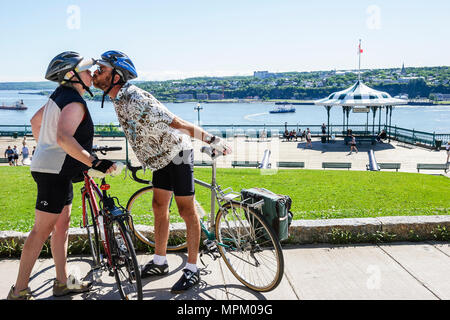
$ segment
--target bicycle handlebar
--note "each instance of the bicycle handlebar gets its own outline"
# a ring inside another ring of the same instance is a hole
[[[112,151],[117,151],[122,150],[122,147],[116,147],[100,146],[94,145],[92,149],[93,152],[99,152],[104,155],[106,155],[107,152]]]
[[[143,167],[141,166],[132,166],[130,161],[128,160],[126,164],[129,171],[130,170],[131,171],[132,179],[139,183],[146,184],[151,184],[151,180],[145,180],[138,177],[137,178],[137,173],[138,171],[143,169]],[[224,154],[212,147],[204,146],[200,149],[202,153],[206,153],[208,155],[214,160],[218,157]]]
[[[200,149],[201,151],[201,152],[206,154],[210,156],[212,160],[214,160],[220,156],[224,154],[218,150],[211,147],[205,146],[204,146]]]
[[[141,170],[144,168],[141,166],[132,166],[130,161],[127,161],[126,165],[127,165],[128,170],[130,170],[132,175],[133,180],[134,180],[139,183],[146,184],[151,184],[151,182],[152,181],[148,180],[141,179],[136,175],[137,171]]]

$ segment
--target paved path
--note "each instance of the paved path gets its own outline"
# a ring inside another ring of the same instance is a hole
[[[282,281],[276,289],[267,293],[260,293],[249,290],[234,278],[221,259],[213,261],[208,258],[204,260],[208,266],[202,272],[201,284],[184,294],[172,295],[170,289],[180,276],[180,272],[186,261],[187,257],[185,253],[172,253],[167,255],[171,269],[168,276],[156,278],[152,280],[143,279],[144,300],[231,300],[235,301],[258,300],[381,300],[389,299],[408,300],[450,300],[450,243],[424,242],[418,243],[404,242],[375,245],[350,245],[346,246],[328,245],[309,245],[284,248],[285,266],[285,273]],[[113,278],[104,273],[89,294],[80,294],[62,298],[52,298],[52,287],[54,272],[53,259],[39,259],[34,268],[30,285],[37,299],[112,300],[120,299]],[[19,259],[1,259],[0,264],[0,300],[5,298],[17,275]],[[69,261],[69,271],[82,277],[90,270],[89,256],[70,256]],[[139,255],[138,260],[142,265],[152,257],[148,255]]]
[[[416,146],[404,144],[394,141],[390,143],[378,143],[374,146],[366,142],[356,146],[360,152],[349,154],[350,147],[344,144],[343,139],[338,139],[333,143],[325,144],[321,143],[319,138],[313,138],[312,148],[306,148],[306,141],[299,141],[283,142],[282,139],[276,138],[260,142],[255,139],[250,141],[244,137],[227,138],[228,143],[233,147],[233,154],[218,159],[218,167],[231,167],[231,161],[261,161],[266,149],[271,150],[270,162],[274,165],[278,161],[298,161],[305,162],[305,169],[322,169],[322,162],[352,162],[352,170],[366,170],[366,165],[369,161],[368,152],[373,149],[377,162],[392,162],[401,163],[400,172],[417,172],[417,163],[445,163],[447,156],[445,150],[438,151]],[[121,146],[123,150],[108,153],[107,158],[114,159],[126,159],[125,138],[94,138],[94,145]],[[15,139],[8,137],[0,137],[0,153],[1,157],[9,144],[12,148],[16,144],[21,151],[22,138]],[[204,144],[196,140],[194,144],[195,156],[196,161],[204,160],[209,161],[209,156],[200,153],[200,148]],[[442,174],[450,177],[450,170],[445,175],[443,170],[421,170],[420,173],[431,174]],[[138,163],[130,146],[128,154],[134,165]],[[36,143],[31,137],[27,137],[27,141],[30,151]],[[99,154],[100,158],[105,157]]]

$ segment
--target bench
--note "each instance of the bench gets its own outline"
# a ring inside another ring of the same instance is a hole
[[[322,168],[345,168],[350,169],[351,167],[351,163],[345,162],[322,162]]]
[[[212,161],[194,161],[194,166],[212,166]]]
[[[256,161],[232,161],[232,166],[233,168],[238,167],[253,167],[255,168],[260,164]]]
[[[0,163],[8,163],[8,159],[6,158],[0,158]]]
[[[383,169],[394,169],[398,172],[401,166],[401,163],[378,163],[380,170]],[[369,164],[366,164],[366,169],[369,170]]]
[[[357,144],[361,144],[361,142],[371,142],[372,145],[376,143],[376,137],[374,136],[355,136],[355,137]],[[344,139],[345,144],[348,145],[348,143],[353,139],[349,136],[345,136]]]
[[[277,162],[277,166],[281,168],[281,167],[290,168],[303,168],[305,167],[305,163],[303,162]]]
[[[445,174],[449,169],[449,165],[447,163],[445,164],[433,164],[421,163],[417,163],[417,171],[420,172],[420,169],[425,170],[444,170]]]

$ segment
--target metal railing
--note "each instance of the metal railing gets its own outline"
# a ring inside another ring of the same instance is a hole
[[[278,125],[268,125],[264,124],[252,125],[236,125],[232,124],[224,125],[213,125],[209,124],[201,126],[206,130],[224,137],[234,137],[238,136],[259,137],[264,130],[267,137],[282,136],[285,130],[298,132],[299,130],[304,131],[309,128],[313,136],[321,136],[322,132],[321,125],[313,124],[285,123]],[[433,133],[398,127],[394,126],[382,125],[381,128],[386,130],[389,139],[391,139],[412,144],[418,144],[431,147],[436,147],[436,141],[440,141],[443,145],[450,140],[450,133]],[[360,135],[372,136],[373,129],[371,125],[361,124],[347,125],[331,125],[325,130],[330,136],[339,137],[345,136],[348,128]],[[8,136],[13,137],[32,136],[31,125],[0,125],[0,136]],[[94,125],[95,136],[104,137],[124,137],[124,133],[119,125],[108,124],[106,125]]]

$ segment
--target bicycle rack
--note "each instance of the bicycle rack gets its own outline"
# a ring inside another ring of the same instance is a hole
[[[242,204],[253,209],[256,209],[260,211],[262,210],[262,206],[264,205],[264,199],[262,199],[254,203],[247,203],[253,200],[254,199],[250,197],[250,198],[245,199],[241,201],[241,205]]]

